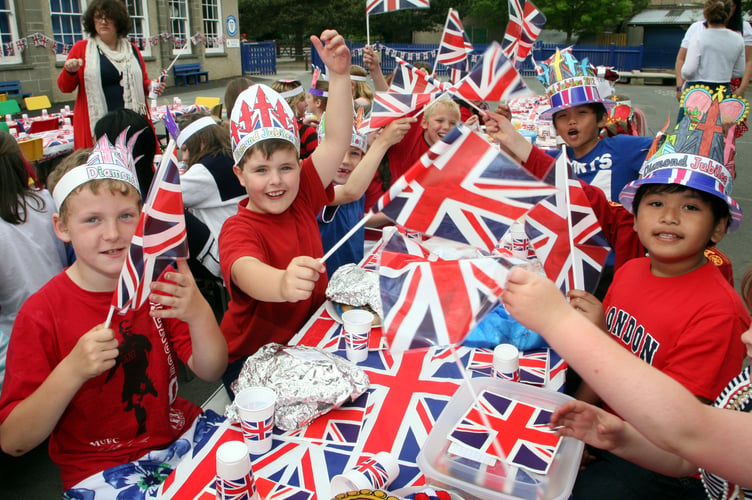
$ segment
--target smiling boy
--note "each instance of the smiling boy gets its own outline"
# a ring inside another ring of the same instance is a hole
[[[333,198],[332,182],[350,143],[353,115],[349,73],[350,53],[341,36],[335,30],[327,30],[312,40],[328,69],[330,96],[327,106],[329,119],[326,137],[308,159],[299,162],[299,139],[292,110],[280,95],[264,85],[254,85],[239,95],[231,114],[231,126],[235,173],[248,194],[248,199],[240,202],[238,213],[225,222],[219,238],[220,264],[231,299],[220,326],[228,344],[230,364],[222,380],[231,394],[230,383],[237,378],[245,359],[269,342],[286,344],[324,300],[327,281],[324,264],[319,260],[324,254],[315,215]]]

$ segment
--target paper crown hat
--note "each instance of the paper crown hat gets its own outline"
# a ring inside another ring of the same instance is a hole
[[[127,137],[128,127],[118,135],[114,146],[105,134],[101,136],[90,153],[85,164],[74,167],[63,175],[55,186],[52,195],[59,211],[64,202],[71,193],[80,186],[88,182],[102,179],[119,180],[132,185],[140,195],[138,178],[136,173],[135,162],[131,154],[136,140],[142,131],[137,132],[129,140]]]
[[[551,107],[540,114],[541,118],[551,118],[555,113],[564,109],[590,103],[602,103],[607,109],[614,106],[614,102],[602,98],[599,86],[601,80],[597,76],[597,69],[585,59],[578,61],[572,54],[571,47],[561,51],[557,48],[556,53],[544,62],[536,65],[537,78],[544,85]]]
[[[730,196],[733,186],[733,177],[726,165],[732,150],[727,144],[723,130],[723,123],[738,122],[746,117],[748,110],[748,101],[738,97],[725,98],[719,93],[714,94],[706,87],[690,87],[683,95],[681,104],[686,110],[684,118],[676,125],[673,134],[659,134],[653,144],[638,179],[625,186],[618,200],[632,213],[634,197],[640,186],[648,184],[680,184],[721,198],[728,206],[731,216],[728,227],[729,233],[738,229],[742,219],[742,209]]]
[[[270,87],[261,84],[257,84],[248,88],[239,94],[231,113],[230,121],[231,137],[234,160],[238,165],[244,155],[252,146],[261,141],[271,139],[281,139],[292,143],[299,155],[300,147],[300,142],[294,113],[284,98]]]

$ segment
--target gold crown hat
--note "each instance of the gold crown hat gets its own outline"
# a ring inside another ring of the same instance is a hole
[[[727,203],[731,215],[727,231],[732,232],[739,228],[742,218],[742,209],[730,196],[733,186],[733,177],[726,165],[732,152],[731,141],[726,137],[734,131],[724,131],[724,125],[742,121],[748,113],[748,102],[741,97],[724,97],[721,92],[713,92],[708,87],[694,86],[683,93],[682,104],[686,111],[684,117],[675,127],[673,133],[658,134],[648,154],[648,158],[641,169],[640,178],[626,185],[619,196],[619,200],[628,211],[633,212],[633,201],[639,187],[646,184],[680,184],[718,197]]]
[[[538,80],[544,85],[551,107],[540,114],[540,118],[549,119],[557,112],[568,108],[590,103],[602,103],[607,110],[615,106],[614,101],[606,99],[601,94],[599,87],[602,79],[598,78],[596,69],[586,58],[580,61],[573,56],[571,47],[561,50],[557,48],[556,53],[544,62],[535,65]]]

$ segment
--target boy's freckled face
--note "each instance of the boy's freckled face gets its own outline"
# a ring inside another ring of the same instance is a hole
[[[713,211],[710,203],[702,199],[691,190],[680,192],[661,192],[645,194],[640,201],[639,208],[634,220],[634,228],[649,254],[654,274],[659,275],[666,265],[674,269],[683,269],[690,270],[704,263],[704,251],[709,241],[719,242],[725,233],[726,225],[724,221],[715,224]]]
[[[276,151],[267,159],[260,150],[256,149],[244,158],[242,171],[236,164],[233,169],[240,182],[245,188],[249,196],[248,209],[259,213],[280,214],[289,208],[297,196],[299,188],[301,169],[296,151],[292,149],[280,149]]]
[[[597,144],[601,127],[606,124],[598,121],[597,116],[594,110],[588,106],[582,105],[558,111],[554,117],[554,123],[557,133],[574,151],[576,157],[580,157],[587,153]]]
[[[430,115],[423,118],[422,123],[424,130],[424,137],[427,143],[431,146],[437,142],[456,126],[460,119],[459,114],[452,109],[442,104],[436,104],[433,109],[429,111]]]
[[[98,192],[94,193],[86,187],[79,192],[71,194],[66,201],[67,217],[65,222],[57,221],[56,230],[63,241],[71,242],[76,254],[75,266],[81,275],[97,279],[118,279],[124,260],[129,250],[132,237],[136,229],[140,213],[138,196],[134,193],[129,194],[111,193],[108,188],[100,186]]]
[[[340,167],[336,173],[333,182],[336,184],[345,184],[353,171],[361,161],[364,155],[360,149],[351,146],[347,152],[346,152]]]

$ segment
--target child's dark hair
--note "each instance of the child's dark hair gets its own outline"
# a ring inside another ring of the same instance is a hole
[[[218,124],[215,126],[208,126],[196,132],[184,142],[183,146],[187,149],[188,155],[188,167],[199,162],[204,158],[208,156],[218,156],[232,152],[229,130]],[[178,120],[178,124],[181,130],[196,121],[209,115],[205,113],[193,113],[184,115]]]
[[[703,201],[710,204],[714,219],[714,226],[724,219],[728,220],[730,217],[730,211],[726,202],[719,197],[690,187],[679,184],[645,184],[640,186],[635,194],[633,202],[633,210],[635,217],[637,216],[641,199],[648,194],[661,193],[681,193],[687,191],[691,191],[699,197]],[[705,247],[711,247],[716,244],[710,240]]]
[[[0,131],[0,218],[11,224],[17,225],[25,222],[29,208],[41,212],[45,209],[45,201],[39,195],[36,189],[29,185],[29,174],[25,160],[16,140],[8,132]]]
[[[731,8],[731,2],[727,0],[707,0],[705,3],[703,13],[708,22],[714,24],[723,24],[725,25],[728,19]]]
[[[121,108],[107,113],[98,120],[94,128],[94,133],[96,140],[105,135],[113,145],[122,131],[128,129],[126,136],[128,140],[140,131],[139,135],[135,141],[131,153],[135,161],[136,171],[143,199],[145,199],[154,176],[153,160],[157,150],[157,139],[151,124],[144,116],[130,109]]]
[[[605,118],[607,114],[606,108],[604,104],[600,102],[594,102],[590,103],[585,103],[580,106],[585,106],[591,109],[595,113],[596,117],[596,121],[599,122]],[[558,111],[553,114],[552,118],[555,122],[556,118],[556,115],[562,111]]]
[[[268,160],[275,152],[283,150],[292,150],[297,156],[297,152],[294,145],[290,142],[283,139],[273,138],[271,139],[266,139],[256,143],[247,150],[238,165],[242,170],[246,161],[254,151],[258,151]]]

